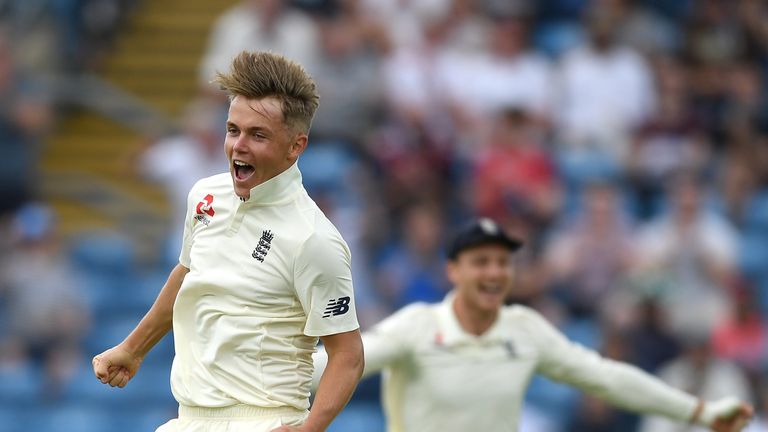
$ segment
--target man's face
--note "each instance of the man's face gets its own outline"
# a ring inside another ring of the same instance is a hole
[[[235,96],[231,102],[227,122],[227,132],[225,142],[225,151],[230,164],[230,169],[236,195],[247,199],[252,188],[268,180],[289,168],[296,160],[306,146],[307,140],[306,134],[293,131],[285,124],[280,101],[275,98],[249,99],[242,96]]]
[[[447,274],[456,291],[456,295],[469,307],[482,312],[495,313],[504,303],[505,299],[511,290],[514,274],[510,250],[501,245],[489,244],[470,248],[460,252],[456,259],[448,262],[447,267]]]

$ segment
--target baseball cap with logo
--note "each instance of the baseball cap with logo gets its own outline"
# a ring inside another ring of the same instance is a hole
[[[456,259],[460,252],[473,247],[488,244],[496,244],[501,245],[507,248],[512,252],[519,250],[524,244],[521,240],[508,236],[500,226],[494,220],[487,218],[480,218],[469,223],[458,230],[450,241],[447,248],[447,257],[451,260]]]

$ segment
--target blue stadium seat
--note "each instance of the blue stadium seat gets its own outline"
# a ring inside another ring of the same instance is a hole
[[[74,265],[78,268],[88,272],[110,275],[116,278],[131,274],[134,270],[135,260],[135,252],[133,243],[125,237],[116,233],[107,231],[90,233],[77,237],[69,247],[70,256]]]
[[[120,393],[119,398],[129,402],[152,406],[175,406],[175,402],[171,393],[170,386],[170,368],[164,365],[158,365],[154,363],[143,364],[138,373],[124,389],[120,389]]]
[[[68,402],[75,402],[105,406],[120,400],[120,391],[100,383],[95,377],[90,362],[83,362],[67,384],[63,387],[63,399]]]
[[[145,358],[143,363],[145,366],[156,367],[162,370],[170,370],[170,369],[175,352],[174,351],[173,333],[169,333],[149,352]]]
[[[19,403],[36,400],[41,395],[42,387],[42,373],[39,368],[34,367],[30,362],[14,365],[5,365],[0,368],[0,405],[5,405],[10,402]]]
[[[350,184],[350,174],[356,165],[356,160],[343,142],[320,142],[308,147],[299,160],[298,163],[302,173],[303,183],[310,194],[317,197],[322,196],[330,197],[338,204],[349,204],[357,196],[349,190]]]
[[[86,336],[84,342],[84,348],[89,356],[95,355],[121,342],[133,329],[140,321],[141,315],[132,314],[126,315],[121,314],[108,317],[104,316],[97,320],[92,324],[89,332]]]
[[[69,432],[99,432],[110,431],[113,423],[108,413],[100,407],[89,404],[82,404],[77,403],[53,406],[40,406],[34,414],[28,418],[28,423],[24,431]]]
[[[578,391],[569,386],[552,381],[538,375],[533,377],[526,396],[526,402],[530,404],[551,419],[555,420],[559,424],[567,424],[572,417],[580,395]]]
[[[109,432],[152,432],[159,426],[176,417],[178,408],[174,403],[172,406],[154,407],[150,407],[138,405],[119,406],[109,411],[109,415],[113,422],[112,427]]]
[[[69,257],[81,280],[86,299],[98,318],[104,314],[117,310],[146,308],[145,296],[138,294],[137,289],[140,285],[136,278],[135,257],[135,252],[133,243],[123,236],[110,232],[100,232],[83,235],[79,237],[71,243],[69,250]]]
[[[26,412],[13,405],[5,403],[0,403],[0,432],[25,432],[29,430],[27,427],[27,422],[28,416]]]
[[[378,402],[374,403],[367,402],[365,403],[357,403],[353,401],[349,403],[346,407],[333,422],[327,432],[385,432],[385,418]]]
[[[148,407],[174,405],[175,403],[171,394],[169,381],[170,369],[166,367],[155,367],[150,364],[143,365],[137,374],[125,388],[121,389],[102,384],[95,378],[90,363],[81,366],[77,372],[66,386],[64,390],[64,396],[66,401],[78,401],[105,406],[132,405],[139,405]]]
[[[764,233],[750,229],[746,229],[741,236],[739,246],[739,267],[744,274],[751,279],[758,280],[768,277],[768,233]]]
[[[583,29],[576,23],[564,21],[546,23],[536,28],[533,38],[534,44],[537,50],[542,52],[552,58],[556,58],[581,43],[585,37]]]
[[[753,196],[751,200],[747,204],[744,212],[745,218],[744,224],[746,230],[768,234],[768,190],[763,190]]]
[[[599,323],[592,319],[588,319],[571,319],[562,325],[562,332],[572,341],[592,349],[598,349],[602,343],[602,337],[603,337]]]

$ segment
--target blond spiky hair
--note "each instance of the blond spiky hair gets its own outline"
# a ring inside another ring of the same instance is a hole
[[[259,99],[267,97],[274,97],[281,101],[284,121],[290,127],[308,134],[312,119],[319,105],[319,97],[315,82],[302,66],[280,55],[268,52],[253,52],[243,51],[234,58],[228,73],[217,73],[213,82],[217,84],[232,97],[239,95],[251,99]]]

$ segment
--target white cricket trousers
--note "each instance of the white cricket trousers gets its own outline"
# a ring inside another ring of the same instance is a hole
[[[308,415],[308,411],[288,407],[272,408],[263,408],[246,405],[236,405],[222,408],[210,408],[179,406],[179,418],[171,420],[157,428],[155,432],[268,432],[282,425],[298,426],[304,422]]]

